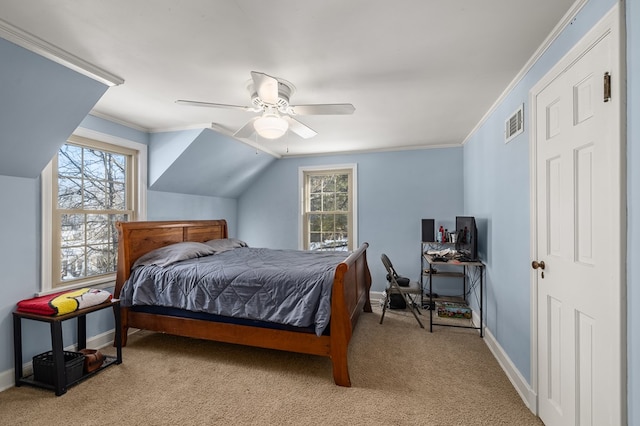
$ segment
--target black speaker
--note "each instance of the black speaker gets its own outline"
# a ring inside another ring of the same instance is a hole
[[[421,242],[435,242],[435,223],[434,219],[422,219],[422,237]]]

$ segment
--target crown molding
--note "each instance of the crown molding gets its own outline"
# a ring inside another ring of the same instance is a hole
[[[0,37],[17,45],[75,71],[92,79],[109,86],[114,86],[124,84],[124,79],[123,79],[96,66],[62,49],[57,47],[38,37],[16,27],[1,19],[0,20]]]
[[[89,115],[109,121],[113,123],[121,125],[136,130],[147,133],[151,133],[149,129],[138,125],[128,121],[116,118],[107,114],[99,112],[95,110],[90,110]]]
[[[210,122],[205,123],[198,123],[181,126],[177,126],[161,128],[154,128],[148,129],[149,133],[160,133],[173,132],[189,130],[204,129],[213,129],[213,128]]]
[[[374,153],[409,151],[450,148],[460,148],[463,146],[459,143],[445,143],[441,144],[435,144],[409,145],[384,148],[379,148],[361,149],[338,151],[313,153],[307,154],[286,154],[282,155],[282,158],[317,157],[343,155],[352,155]]]

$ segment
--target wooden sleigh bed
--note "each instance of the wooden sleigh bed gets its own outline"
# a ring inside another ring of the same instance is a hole
[[[259,326],[205,320],[172,315],[140,312],[128,307],[121,308],[122,344],[126,344],[127,332],[130,327],[188,337],[316,355],[327,356],[332,360],[334,382],[341,386],[351,386],[348,368],[348,345],[361,311],[371,312],[369,293],[371,282],[366,256],[368,244],[364,244],[350,254],[336,267],[331,296],[331,314],[328,333],[319,336],[306,330],[277,329]],[[179,242],[203,242],[215,239],[228,238],[227,224],[225,220],[198,220],[194,221],[169,221],[119,222],[117,226],[119,234],[118,261],[115,297],[120,297],[123,286],[131,273],[131,267],[138,258],[152,250]]]

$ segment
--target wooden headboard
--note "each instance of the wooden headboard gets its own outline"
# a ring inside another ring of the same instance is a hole
[[[114,295],[117,298],[124,283],[129,277],[133,263],[144,254],[154,249],[175,243],[188,241],[203,242],[214,239],[228,238],[228,230],[226,220],[195,220],[193,221],[151,221],[129,222],[117,222],[118,236],[118,258],[116,284]]]

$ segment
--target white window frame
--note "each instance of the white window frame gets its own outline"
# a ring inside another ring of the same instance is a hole
[[[357,190],[358,186],[357,177],[357,163],[315,166],[303,166],[299,167],[299,197],[298,247],[300,250],[304,250],[305,232],[304,220],[305,214],[305,206],[307,202],[305,198],[305,173],[322,172],[324,173],[342,170],[350,170],[352,177],[352,189],[350,187],[352,211],[352,229],[350,229],[350,235],[352,239],[352,248],[356,250],[359,246],[358,237],[358,225],[357,221],[358,215],[358,201]]]
[[[115,285],[115,273],[86,280],[64,286],[53,287],[53,236],[55,231],[53,227],[53,178],[57,179],[53,174],[52,162],[50,162],[41,173],[41,222],[42,226],[41,257],[41,289],[38,295],[44,295],[56,292],[75,289],[90,286],[100,288],[111,287]],[[147,190],[147,145],[122,138],[83,128],[77,128],[68,141],[72,141],[76,138],[84,138],[100,143],[105,143],[136,151],[137,162],[134,167],[137,191],[134,201],[135,220],[146,220]]]

